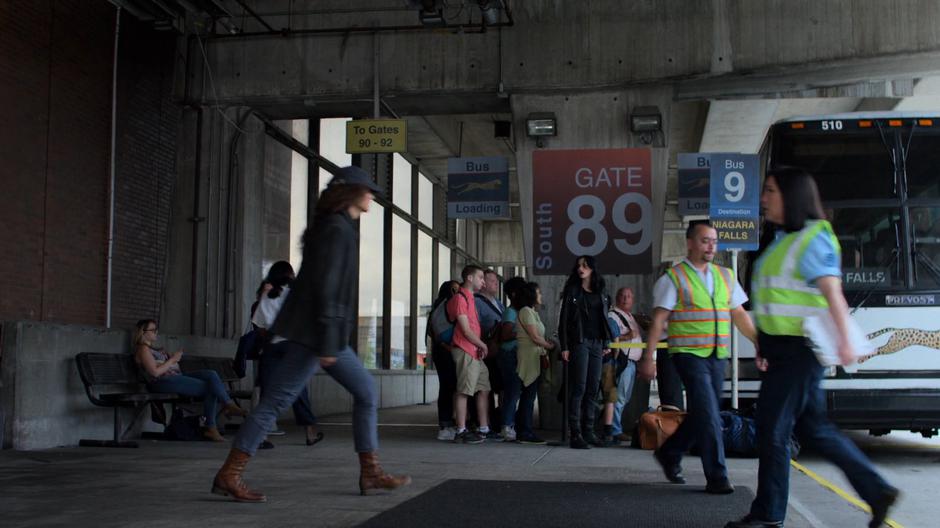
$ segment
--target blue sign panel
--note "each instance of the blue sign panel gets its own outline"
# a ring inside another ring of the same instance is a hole
[[[710,155],[699,153],[678,153],[678,212],[681,216],[709,214],[709,207]]]
[[[753,154],[737,154],[715,153],[710,157],[710,217],[718,232],[718,246],[720,250],[740,249],[745,250],[756,250],[758,246],[759,200],[760,193],[758,168],[759,164],[758,156]]]
[[[447,197],[449,218],[510,218],[508,162],[505,157],[475,157],[473,158],[449,158],[448,163],[448,190]]]

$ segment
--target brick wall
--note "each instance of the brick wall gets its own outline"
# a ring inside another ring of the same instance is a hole
[[[164,287],[171,196],[176,180],[176,154],[182,109],[170,100],[175,42],[175,34],[154,31],[131,17],[123,16],[119,48],[116,159],[116,212],[113,269],[112,325],[119,327],[129,327],[142,318],[155,318],[159,316]]]
[[[0,4],[0,179],[0,319],[26,319],[101,325],[105,322],[112,65],[115,9],[109,2],[66,1],[7,1]],[[139,27],[125,39],[127,50],[120,61],[118,172],[114,297],[115,325],[158,313],[163,262],[166,254],[166,228],[173,177],[179,110],[168,101],[174,44],[172,37],[157,38],[146,28]],[[134,30],[134,21],[124,15],[122,25]]]

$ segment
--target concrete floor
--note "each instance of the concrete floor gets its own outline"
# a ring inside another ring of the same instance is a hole
[[[168,527],[193,526],[267,527],[314,526],[352,526],[452,478],[508,480],[556,480],[594,482],[663,482],[662,475],[649,452],[621,447],[581,451],[558,447],[494,443],[459,445],[436,441],[435,408],[428,405],[380,411],[381,460],[387,471],[411,474],[414,484],[395,493],[360,498],[357,487],[358,469],[352,445],[348,415],[323,417],[324,442],[312,447],[303,446],[303,432],[284,423],[288,435],[272,438],[277,448],[259,452],[246,473],[247,483],[269,495],[267,504],[238,504],[209,493],[211,479],[227,453],[227,444],[142,440],[140,449],[68,448],[26,452],[2,451],[0,459],[0,525],[10,528],[23,526]],[[807,477],[794,472],[791,508],[786,525],[792,528],[813,527],[864,526],[867,515]],[[729,459],[730,474],[736,485],[756,488],[756,460]],[[683,465],[690,486],[705,486],[698,459],[689,456]],[[809,454],[803,463],[817,467]],[[552,432],[544,431],[546,438],[558,437]]]

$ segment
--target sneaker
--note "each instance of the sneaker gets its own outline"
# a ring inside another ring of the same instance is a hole
[[[460,433],[456,433],[453,442],[457,443],[472,444],[478,444],[483,442],[484,440],[481,436],[474,432],[467,430]]]
[[[278,430],[271,431],[266,434],[269,436],[282,436],[286,435],[286,432],[278,429]]]
[[[517,440],[519,443],[531,445],[545,445],[548,443],[544,440],[534,435],[528,436],[519,436]]]
[[[485,433],[486,434],[478,432],[477,434],[482,437],[489,442],[499,442],[504,441],[503,436],[502,436],[494,430],[490,430]]]
[[[501,435],[502,437],[502,441],[507,442],[515,442],[517,439],[517,434],[512,426],[503,426]]]
[[[437,440],[442,441],[454,441],[456,434],[456,427],[445,427],[440,429],[437,436]]]

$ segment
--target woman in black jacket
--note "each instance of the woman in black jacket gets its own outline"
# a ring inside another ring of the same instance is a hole
[[[562,295],[562,303],[558,326],[562,360],[569,362],[568,424],[570,432],[570,448],[589,449],[589,444],[602,445],[594,432],[595,412],[592,401],[598,390],[602,369],[602,361],[605,350],[612,337],[607,319],[610,303],[605,291],[605,281],[597,269],[595,259],[591,256],[579,256],[566,282]]]
[[[375,489],[395,489],[411,482],[408,476],[397,477],[384,473],[377,460],[377,394],[374,380],[347,342],[355,323],[356,282],[358,270],[358,237],[354,221],[368,211],[378,188],[367,173],[357,167],[346,167],[339,170],[318,199],[313,224],[305,231],[303,264],[271,330],[274,335],[283,337],[283,354],[267,375],[269,380],[259,404],[245,420],[226,461],[215,477],[212,488],[213,493],[228,495],[241,502],[266,502],[264,494],[247,488],[241,477],[248,460],[255,452],[264,435],[272,428],[279,414],[291,404],[316,370],[321,367],[354,396],[353,435],[361,470],[359,483],[361,495]]]

